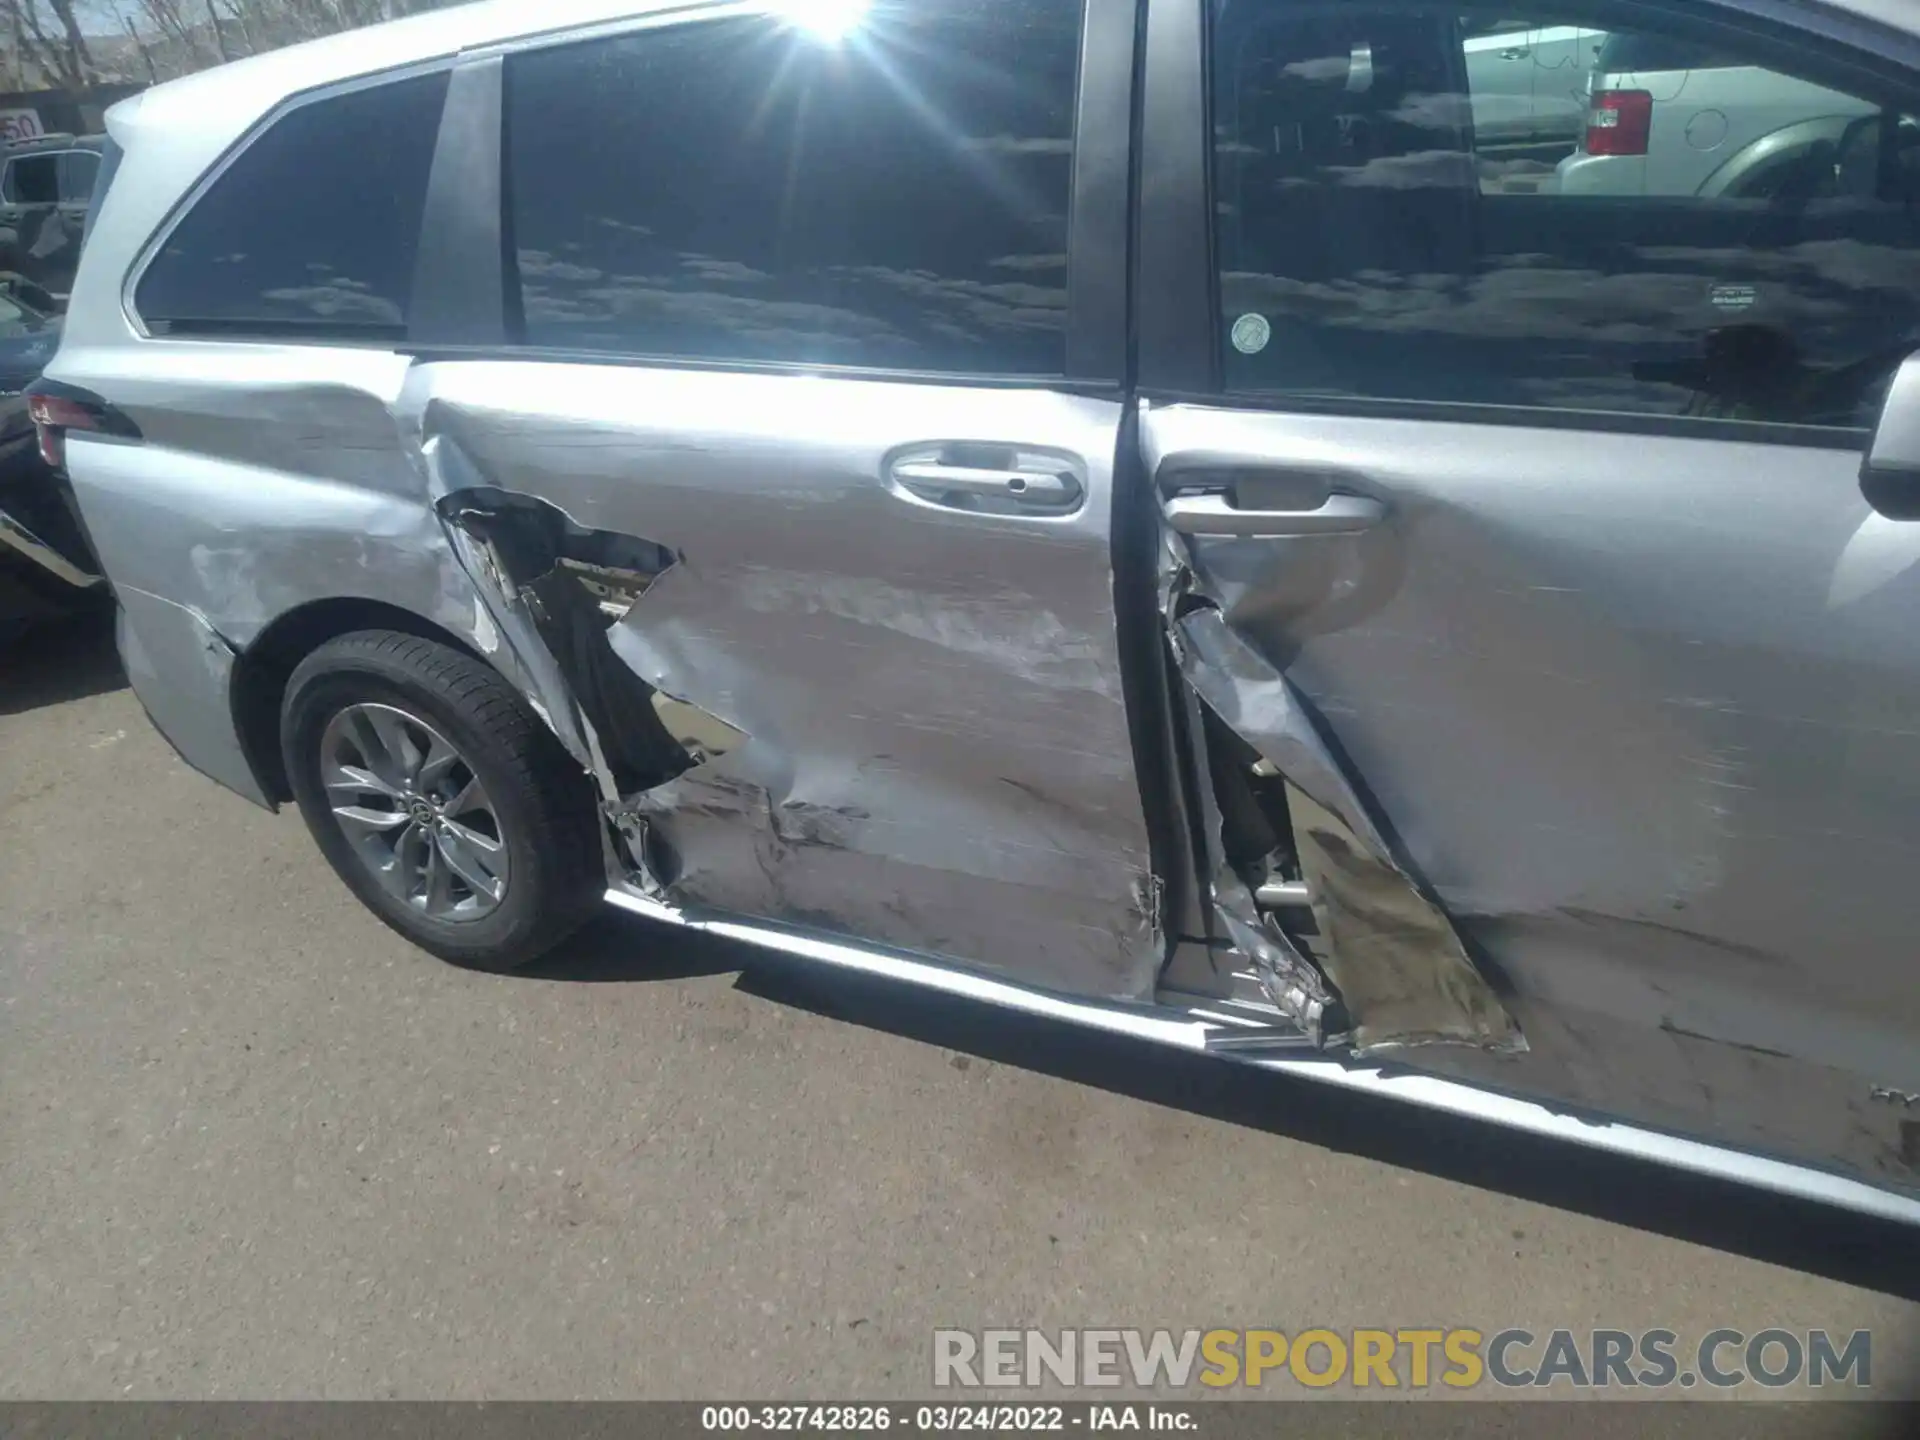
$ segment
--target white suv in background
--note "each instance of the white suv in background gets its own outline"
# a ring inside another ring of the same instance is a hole
[[[1604,31],[1576,25],[1543,25],[1521,19],[1500,19],[1482,23],[1464,21],[1463,47],[1477,147],[1482,156],[1547,147],[1557,152],[1579,140],[1586,119],[1589,78],[1608,39]]]
[[[1765,197],[1824,149],[1836,159],[1853,123],[1877,112],[1863,100],[1669,36],[1620,31],[1606,37],[1593,71],[1585,131],[1575,152],[1559,163],[1555,188],[1562,194]]]

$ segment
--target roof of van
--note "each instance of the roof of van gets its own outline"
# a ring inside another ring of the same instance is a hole
[[[769,4],[719,0],[478,0],[261,54],[160,85],[118,103],[109,112],[109,125],[137,110],[149,112],[148,119],[209,105],[244,113],[247,123],[287,95],[363,75],[431,60],[509,40],[639,15],[676,11],[765,10]],[[1758,14],[1781,14],[1797,8],[1862,19],[1920,37],[1920,4],[1913,0],[1725,0],[1736,9],[1746,3]]]
[[[242,128],[288,95],[394,68],[423,63],[508,40],[657,12],[764,9],[716,0],[478,0],[255,55],[159,85],[116,103],[107,113],[109,131],[138,114],[142,126],[213,106],[228,114],[244,116]]]

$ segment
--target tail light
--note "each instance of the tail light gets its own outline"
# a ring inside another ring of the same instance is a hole
[[[64,439],[67,429],[98,429],[90,409],[82,402],[57,396],[31,395],[28,404],[29,416],[35,427],[40,455],[47,465],[57,470],[64,466]]]
[[[77,388],[42,378],[28,387],[28,415],[35,428],[40,456],[54,470],[64,469],[66,433],[76,430],[138,439],[140,432],[126,416],[98,397]]]
[[[1595,92],[1591,97],[1585,143],[1586,154],[1594,156],[1645,156],[1648,152],[1652,115],[1653,97],[1649,92],[1634,90],[1607,90]]]

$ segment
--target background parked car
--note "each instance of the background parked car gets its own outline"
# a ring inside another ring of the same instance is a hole
[[[1578,149],[1558,165],[1558,188],[1565,194],[1591,194],[1765,198],[1824,170],[1829,177],[1853,123],[1878,112],[1869,102],[1681,37],[1634,31],[1607,36],[1591,79],[1592,92]]]
[[[1579,142],[1588,114],[1589,80],[1608,37],[1605,31],[1577,25],[1543,25],[1523,17],[1465,23],[1463,46],[1477,151],[1483,166],[1500,165],[1522,172],[1531,167],[1546,173]]]
[[[24,276],[64,303],[76,269],[89,205],[101,162],[104,137],[47,136],[6,150],[0,177],[0,270]]]
[[[24,390],[54,355],[61,324],[45,291],[16,277],[0,277],[0,642],[35,620],[59,615],[102,601],[107,594],[64,482],[47,465],[39,452]]]

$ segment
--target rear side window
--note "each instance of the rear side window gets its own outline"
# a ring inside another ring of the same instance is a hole
[[[278,120],[217,177],[165,240],[136,289],[136,307],[153,334],[240,334],[368,340],[402,340],[427,183],[447,81],[444,73],[381,85],[304,104]]]
[[[527,344],[702,360],[818,363],[943,372],[1059,375],[1065,359],[1067,221],[1081,0],[875,0],[850,32],[837,35],[774,19],[690,23],[512,56],[507,63],[509,202]]]
[[[50,205],[56,203],[58,194],[57,174],[60,157],[58,151],[15,158],[7,167],[3,197],[10,203],[25,205]]]

